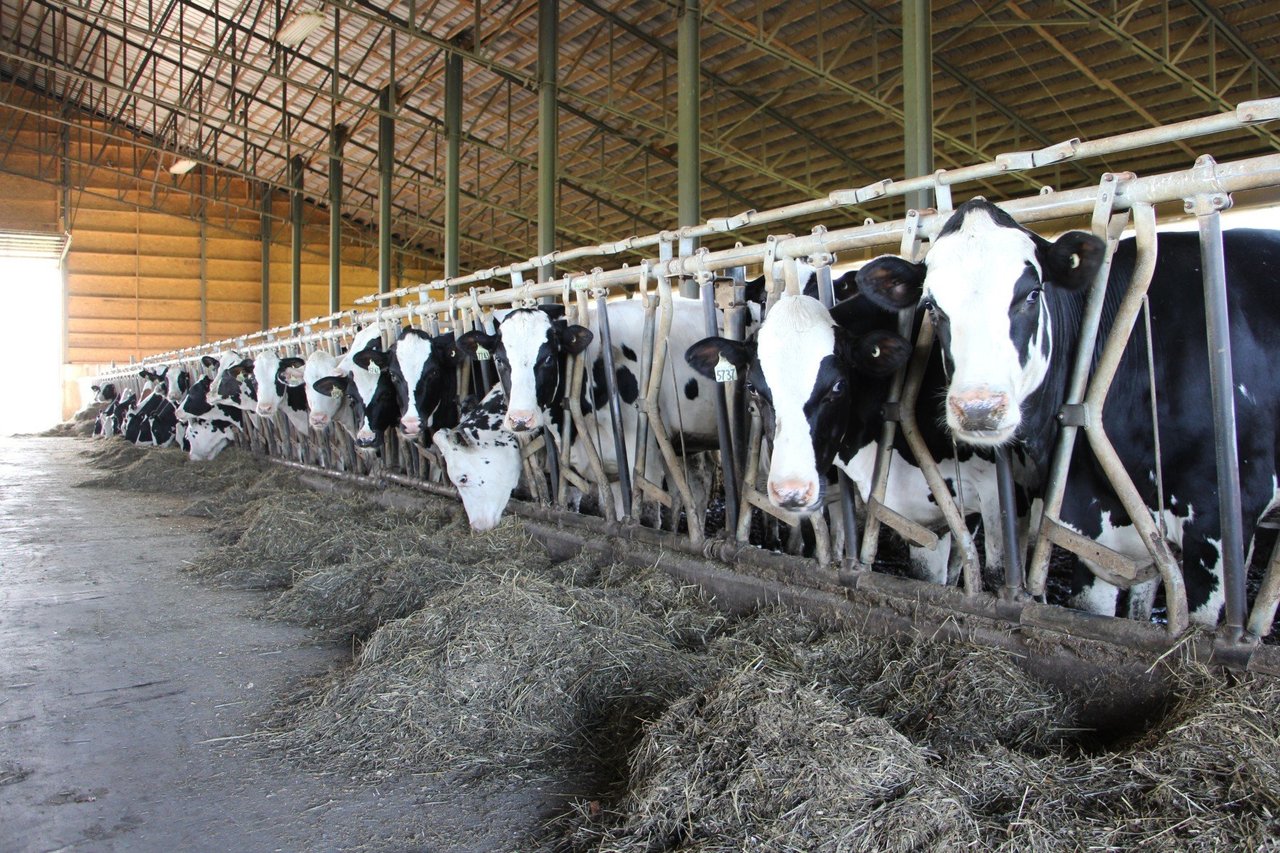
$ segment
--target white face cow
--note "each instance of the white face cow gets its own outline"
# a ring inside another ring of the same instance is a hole
[[[338,370],[338,359],[325,350],[316,350],[307,357],[304,368],[304,377],[308,404],[310,412],[310,423],[313,428],[320,429],[327,427],[337,414],[344,401],[346,377]]]
[[[1019,226],[1007,213],[979,198],[960,206],[940,232],[922,265],[887,256],[876,259],[858,271],[859,290],[885,308],[898,309],[915,305],[922,293],[927,307],[933,312],[939,339],[952,367],[945,409],[947,424],[957,439],[973,445],[998,446],[1012,440],[1022,422],[1022,406],[1043,384],[1050,365],[1052,333],[1051,314],[1042,293],[1048,285],[1077,291],[1092,282],[1102,260],[1104,245],[1100,239],[1081,232],[1068,232],[1052,243]]]
[[[248,411],[253,411],[256,401],[257,388],[254,379],[254,364],[253,359],[234,350],[228,350],[220,354],[213,372],[210,388],[209,402],[225,404]],[[211,357],[205,357],[204,362],[208,363]]]
[[[521,451],[516,436],[501,427],[506,401],[501,385],[495,385],[476,408],[466,413],[457,428],[437,430],[433,436],[433,442],[443,455],[450,480],[458,490],[472,528],[477,531],[489,530],[498,524],[512,492],[519,480],[521,468]]]

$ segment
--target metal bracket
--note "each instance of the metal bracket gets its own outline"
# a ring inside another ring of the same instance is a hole
[[[1057,163],[1074,158],[1077,154],[1081,142],[1079,138],[1072,138],[1061,142],[1032,152],[1033,165],[1042,166]]]
[[[1221,189],[1216,172],[1216,162],[1210,154],[1198,156],[1192,171],[1195,180],[1207,182],[1215,188],[1211,191],[1199,193],[1184,200],[1184,212],[1200,216],[1227,210],[1233,205],[1232,195]]]
[[[1057,415],[1058,420],[1062,425],[1087,429],[1091,426],[1089,406],[1083,402],[1079,404],[1064,404]]]
[[[904,230],[899,253],[902,258],[910,261],[914,261],[919,248],[920,235],[919,230],[920,212],[913,209],[906,212]]]
[[[720,232],[725,232],[737,229],[749,224],[752,218],[756,214],[756,210],[751,209],[731,217],[712,218],[707,220],[707,225],[714,230]]]
[[[1280,98],[1270,98],[1257,100],[1245,101],[1237,105],[1236,114],[1238,119],[1245,122],[1265,122],[1280,119]]]
[[[953,204],[950,184],[944,182],[943,178],[948,170],[940,169],[933,173],[936,210],[941,213],[949,212],[953,210]]]

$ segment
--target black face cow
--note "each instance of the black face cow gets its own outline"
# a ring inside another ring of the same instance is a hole
[[[987,446],[1018,442],[1041,477],[1047,470],[1077,342],[1086,286],[1095,278],[1103,257],[1103,242],[1088,234],[1070,231],[1052,243],[1027,230],[994,205],[977,198],[958,208],[939,234],[922,265],[884,257],[864,267],[859,279],[862,292],[890,307],[913,304],[921,294],[936,319],[940,339],[952,370],[945,406],[947,423],[959,441]],[[1180,546],[1191,618],[1203,624],[1216,624],[1223,601],[1209,383],[1198,236],[1162,232],[1150,294],[1153,363],[1164,464],[1165,506],[1157,506],[1145,333],[1135,333],[1115,377],[1102,420],[1130,476],[1150,508],[1167,521],[1170,541]],[[1280,328],[1280,302],[1269,291],[1280,263],[1280,233],[1237,229],[1224,234],[1245,536],[1276,496],[1277,423],[1280,418],[1280,374],[1274,368],[1274,330]],[[1063,521],[1106,545],[1143,560],[1147,554],[1113,492],[1079,441],[1062,511]],[[1116,251],[1107,288],[1099,348],[1131,275],[1136,254],[1133,240],[1125,240]],[[1076,577],[1075,604],[1097,612],[1115,612],[1117,589],[1082,572]],[[1154,586],[1130,595],[1148,601]]]
[[[364,450],[383,446],[385,430],[394,428],[401,418],[396,392],[388,368],[389,358],[383,348],[380,328],[375,325],[366,328],[357,334],[348,351],[338,363],[338,370],[349,377],[348,392],[352,402],[356,428],[354,435],[356,446]]]
[[[177,429],[176,407],[161,390],[163,386],[162,379],[148,383],[136,406],[127,416],[123,425],[123,434],[126,440],[136,445],[162,447],[167,446],[175,440]]]

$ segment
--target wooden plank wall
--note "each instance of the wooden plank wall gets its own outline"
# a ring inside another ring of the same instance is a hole
[[[256,189],[235,180],[222,194],[229,203],[201,205],[192,195],[156,192],[172,183],[198,189],[199,170],[182,177],[170,176],[156,153],[103,135],[101,127],[84,118],[68,132],[71,165],[68,222],[73,241],[66,261],[66,365],[87,366],[122,362],[173,349],[241,335],[261,327],[261,247]],[[14,142],[0,157],[0,229],[59,230],[59,161],[55,156],[60,125],[28,115],[8,115],[0,108],[0,125],[16,128]],[[328,209],[304,204],[301,317],[307,318],[328,312]],[[287,195],[276,192],[272,209],[275,219],[270,254],[270,326],[286,323],[290,317],[291,253]],[[358,246],[344,251],[340,307],[352,308],[354,298],[377,290],[376,255]],[[411,268],[393,280],[393,287],[425,279],[425,271]]]

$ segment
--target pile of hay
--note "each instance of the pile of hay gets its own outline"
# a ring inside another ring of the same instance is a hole
[[[87,464],[94,468],[109,470],[117,470],[127,467],[142,458],[147,451],[128,442],[122,436],[114,436],[109,438],[97,440],[90,449],[82,451],[80,455],[86,458]]]
[[[55,425],[38,434],[45,437],[87,437],[92,435],[98,415],[105,404],[101,403],[92,403],[88,406],[74,413],[71,419]]]
[[[583,824],[572,843],[575,848],[627,851],[702,850],[874,851],[940,849],[960,844],[975,832],[971,816],[931,766],[929,753],[908,741],[883,719],[855,714],[824,692],[804,687],[788,676],[766,670],[742,670],[673,704],[646,732],[632,759],[629,790],[600,829]]]
[[[566,587],[525,573],[499,577],[484,574],[454,583],[431,596],[422,609],[375,631],[351,670],[338,674],[326,689],[287,709],[275,720],[273,742],[291,753],[330,766],[336,760],[374,772],[509,769],[561,763],[615,765],[630,744],[640,721],[657,715],[671,701],[692,689],[703,677],[704,663],[671,645],[660,622],[634,609],[628,598],[600,589]]]
[[[344,562],[352,552],[354,539],[360,526],[374,523],[385,510],[366,499],[298,491],[259,498],[246,504],[242,513],[225,518],[212,533],[214,539],[225,543],[197,556],[185,569],[216,584],[245,589],[277,589],[291,585],[296,577],[317,564]]]
[[[178,448],[141,448],[130,445],[122,440],[109,442],[101,451],[91,453],[90,465],[111,470],[110,474],[80,483],[81,487],[121,489],[179,495],[216,494],[232,489],[243,488],[260,476],[271,464],[239,448],[229,448],[209,462],[194,462]]]

